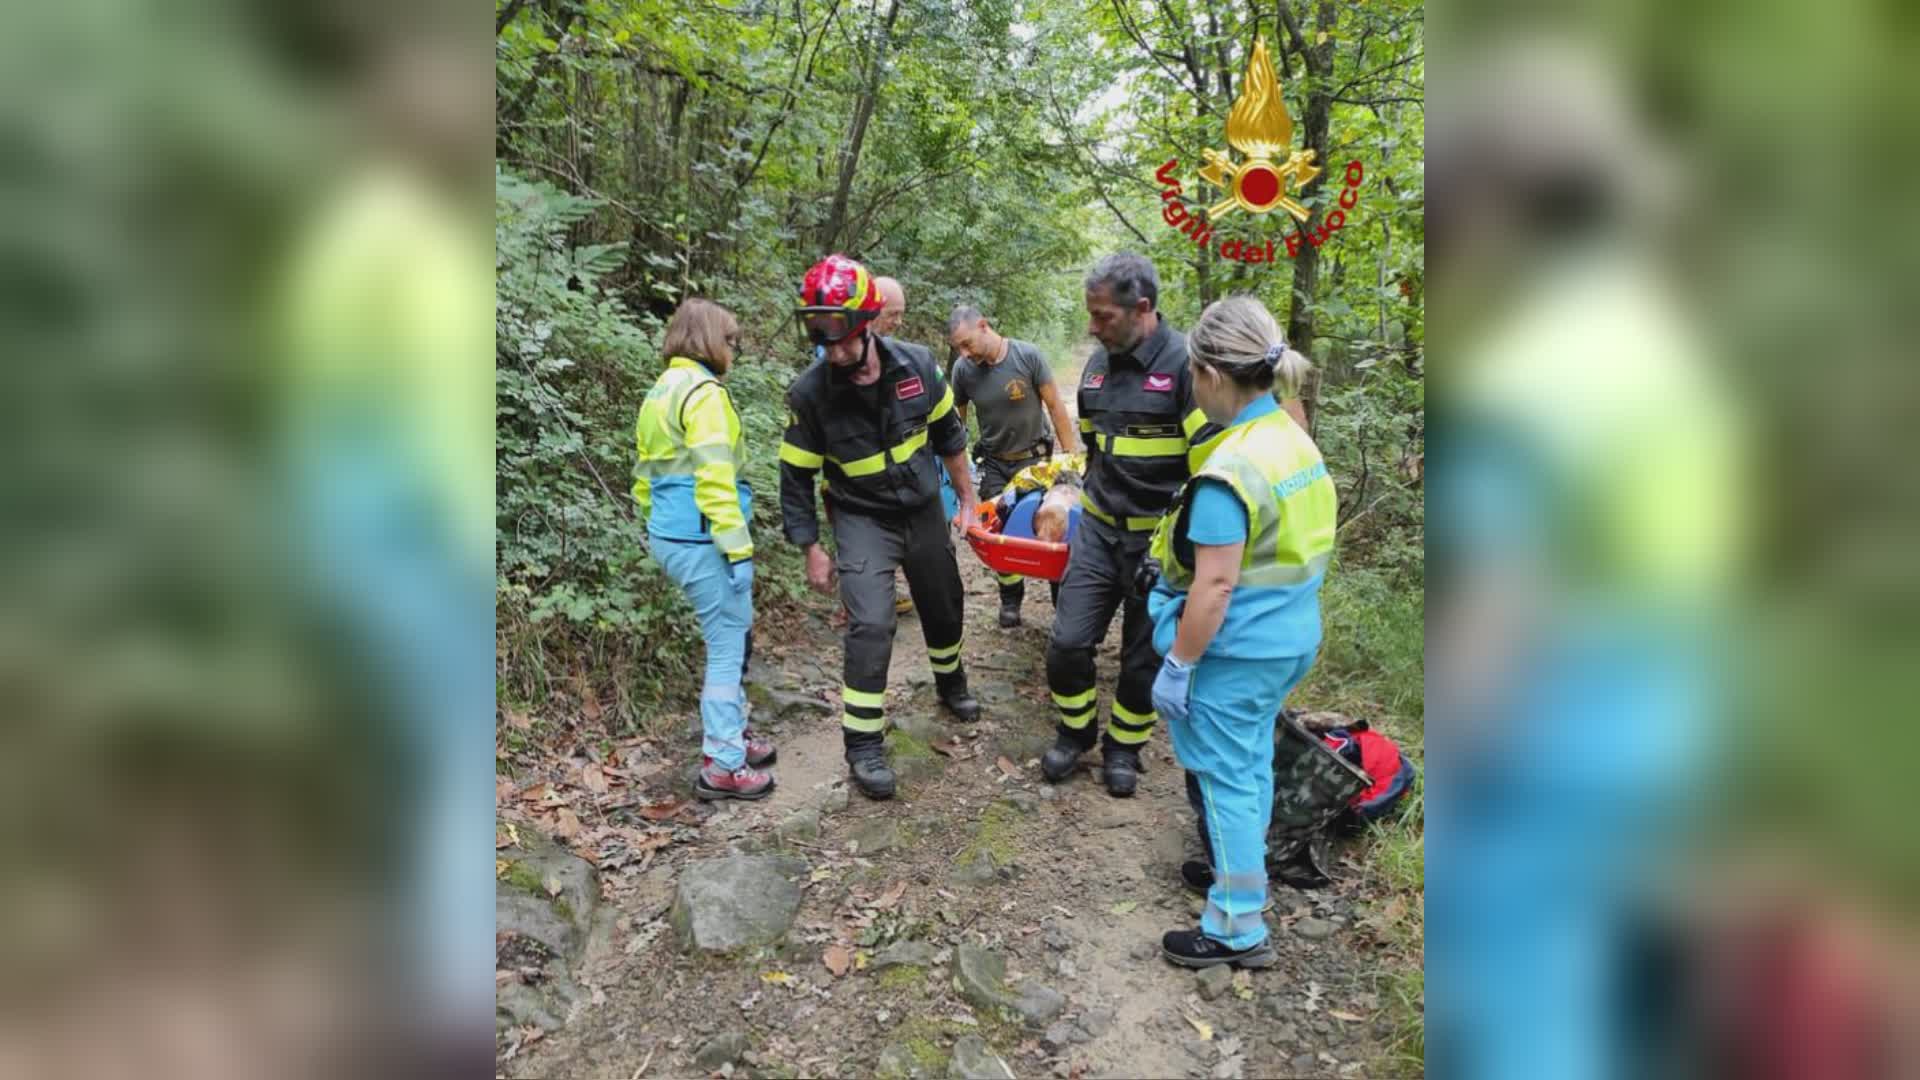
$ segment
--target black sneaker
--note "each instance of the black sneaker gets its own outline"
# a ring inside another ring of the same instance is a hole
[[[1180,873],[1183,883],[1189,890],[1203,894],[1209,890],[1215,881],[1215,876],[1209,864],[1199,860],[1188,860],[1183,863],[1180,869]]]
[[[1247,949],[1235,950],[1207,936],[1198,929],[1166,932],[1162,940],[1162,956],[1175,965],[1188,968],[1204,968],[1226,964],[1236,968],[1267,968],[1277,964],[1277,956],[1266,941]]]
[[[1215,876],[1209,864],[1200,860],[1188,860],[1181,865],[1180,874],[1183,883],[1189,890],[1202,895],[1206,894],[1215,882]],[[1276,899],[1270,888],[1262,909],[1263,913],[1272,911],[1275,905]]]

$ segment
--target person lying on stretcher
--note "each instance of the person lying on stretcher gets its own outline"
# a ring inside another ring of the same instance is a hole
[[[1010,537],[1033,538],[1052,543],[1071,543],[1081,517],[1081,482],[1079,473],[1063,469],[1052,480],[1050,486],[1019,488],[1012,485],[998,497],[997,514],[1004,523],[1002,533]]]

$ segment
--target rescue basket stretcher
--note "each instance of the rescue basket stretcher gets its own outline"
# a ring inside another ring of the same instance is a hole
[[[976,508],[976,520],[969,525],[966,536],[977,557],[991,569],[1001,574],[1018,574],[1058,582],[1064,577],[1070,554],[1070,544],[1003,534],[996,500],[984,500]]]

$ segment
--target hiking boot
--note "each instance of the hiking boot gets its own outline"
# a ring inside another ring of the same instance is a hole
[[[875,752],[851,758],[849,762],[851,778],[858,789],[870,799],[879,800],[889,799],[895,794],[896,786],[895,774],[882,753]]]
[[[1117,798],[1129,797],[1134,794],[1141,765],[1137,752],[1131,749],[1114,746],[1110,746],[1103,749],[1102,776],[1110,795]]]
[[[1075,769],[1080,757],[1088,748],[1082,747],[1063,735],[1057,735],[1055,744],[1044,753],[1041,763],[1043,777],[1050,782],[1058,783],[1070,776]]]
[[[999,626],[1004,629],[1018,628],[1022,623],[1021,605],[1018,600],[1003,600],[998,615]]]
[[[1162,940],[1162,953],[1164,958],[1175,965],[1188,968],[1204,968],[1226,964],[1236,968],[1265,968],[1273,966],[1278,958],[1267,941],[1246,949],[1235,950],[1208,936],[1198,929],[1166,932]]]
[[[1181,865],[1180,874],[1183,883],[1189,890],[1203,895],[1209,891],[1215,881],[1214,872],[1206,862],[1198,860],[1188,860]],[[1261,911],[1269,912],[1275,907],[1275,897],[1270,889]]]
[[[771,741],[760,737],[748,729],[743,733],[747,766],[754,768],[762,768],[777,761],[777,750]]]
[[[705,765],[696,779],[694,790],[696,797],[702,800],[730,799],[757,800],[769,795],[775,787],[775,779],[769,774],[748,766],[729,771],[723,769],[710,759],[706,759]]]

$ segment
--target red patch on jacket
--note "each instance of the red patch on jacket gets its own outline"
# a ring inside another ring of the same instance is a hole
[[[1156,392],[1171,392],[1174,384],[1173,376],[1169,374],[1150,374],[1145,378],[1144,386],[1146,390]]]
[[[923,381],[917,377],[899,381],[896,386],[897,399],[904,400],[919,396],[924,393]]]
[[[1084,384],[1085,388],[1091,388],[1096,389],[1101,388],[1104,382],[1104,373],[1097,373],[1088,376]]]

